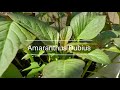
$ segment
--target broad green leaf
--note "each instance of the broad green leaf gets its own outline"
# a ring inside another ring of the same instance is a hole
[[[41,67],[35,68],[30,71],[27,75],[27,78],[33,77],[35,74],[41,71],[42,71],[45,66],[45,65],[44,63]]]
[[[80,54],[78,53],[74,53],[80,57],[84,58],[85,60],[85,58],[93,61],[98,63],[105,64],[109,64],[111,62],[108,56],[109,55],[106,55],[103,51],[99,49],[96,49],[94,50],[89,53]]]
[[[107,49],[105,49],[103,50],[115,52],[117,53],[120,53],[120,50],[115,46],[111,47]]]
[[[71,12],[71,14],[67,19],[66,25],[69,25],[70,22],[73,17],[80,13],[84,13],[82,12]],[[88,12],[94,15],[100,15],[100,12]]]
[[[104,46],[106,44],[111,41],[112,38],[116,38],[117,37],[115,33],[111,31],[105,31],[101,32],[98,36],[93,39],[94,41],[94,42],[98,43],[98,45]]]
[[[78,39],[92,39],[97,36],[100,32],[100,30],[101,32],[104,27],[105,23],[105,16],[98,16],[96,17],[87,25],[83,31],[84,32],[80,32],[82,33],[78,36]]]
[[[74,17],[71,21],[70,26],[72,27],[74,35],[76,40],[83,39],[92,39],[97,36],[104,27],[106,19],[106,17],[104,16],[99,16],[94,13],[91,13],[83,12],[79,14]]]
[[[120,56],[118,56],[118,57],[114,59],[113,63],[110,64],[104,67],[103,67],[96,72],[91,76],[88,78],[119,78],[120,72]]]
[[[39,20],[38,19],[31,16],[29,16],[22,14],[12,13],[8,15],[10,16],[10,18],[14,21],[18,23],[34,34],[36,36],[46,45],[58,45],[59,33],[56,31],[58,30],[56,30],[43,22]]]
[[[35,38],[32,34],[25,29],[21,27],[21,26],[14,22],[8,21],[0,21],[0,76],[4,73],[12,61],[16,55],[18,50],[22,48],[27,46],[27,45],[31,43],[32,42],[26,42],[26,40],[31,39],[33,39],[34,41]]]
[[[27,68],[26,68],[22,71],[25,71],[36,68],[40,67],[38,63],[37,62],[33,62],[29,64],[32,64]]]
[[[77,39],[80,34],[84,29],[86,26],[88,22],[90,22],[91,19],[97,15],[92,15],[91,13],[83,12],[82,12],[73,17],[70,23],[71,28],[72,26],[74,36],[76,40],[77,40]]]
[[[20,72],[15,65],[11,63],[7,70],[6,70],[2,76],[2,78],[22,78],[22,76]]]
[[[60,44],[62,46],[66,46],[66,45],[70,39],[72,35],[72,30],[70,26],[66,27],[62,30],[60,32],[60,41],[61,39]]]
[[[81,73],[82,75],[84,65],[85,65],[84,61],[77,59],[69,59],[65,60],[61,60],[53,61],[49,63],[44,67],[43,72],[43,78],[81,78]]]

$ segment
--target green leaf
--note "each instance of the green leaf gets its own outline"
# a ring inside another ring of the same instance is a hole
[[[40,50],[37,56],[40,57],[40,55],[41,55],[46,51]]]
[[[25,40],[32,39],[34,40],[35,38],[32,34],[25,29],[18,25],[17,23],[8,21],[0,21],[0,76],[4,73],[12,61],[16,55],[18,50],[22,48],[27,46],[27,45],[31,43],[32,42],[28,42]]]
[[[108,56],[111,61],[112,63],[114,58],[118,53],[114,52],[106,51],[105,52]]]
[[[92,39],[97,36],[104,27],[105,23],[105,16],[98,16],[96,17],[87,25],[83,31],[84,32],[80,32],[82,33],[78,36],[78,39]]]
[[[112,38],[116,38],[117,36],[114,32],[110,31],[105,31],[101,32],[98,36],[93,39],[94,41],[94,42],[98,43],[98,45],[104,46],[106,44],[111,41]]]
[[[88,22],[90,22],[90,18],[91,19],[96,16],[89,14],[91,13],[84,12],[82,12],[73,17],[70,23],[71,28],[72,26],[74,36],[76,40],[77,40],[77,39],[80,34],[84,29]]]
[[[116,46],[120,48],[120,38],[114,38],[113,40],[115,41],[113,42]]]
[[[118,24],[113,24],[112,27],[115,31],[120,31],[120,25]]]
[[[115,52],[117,53],[120,53],[120,50],[115,46],[111,47],[107,49],[105,49],[103,50]]]
[[[59,33],[56,31],[58,30],[56,30],[43,22],[39,20],[38,19],[31,16],[29,16],[22,14],[13,13],[9,14],[9,17],[14,21],[18,23],[24,27],[31,32],[41,40],[42,40],[42,42],[46,45],[58,45]]]
[[[23,59],[27,60],[30,59],[30,54],[26,54],[22,59],[23,61]]]
[[[20,72],[15,65],[11,63],[8,68],[4,73],[2,76],[2,78],[22,78],[22,76]]]
[[[27,78],[33,77],[34,75],[40,71],[42,71],[45,66],[45,65],[44,63],[41,67],[32,69],[27,75]]]
[[[120,36],[120,25],[118,24],[113,24],[112,28],[113,30],[112,31],[118,36]]]
[[[5,17],[1,16],[0,17],[0,21],[5,21],[6,20]]]
[[[44,67],[43,72],[43,78],[80,78],[83,71],[83,68],[85,64],[84,61],[77,59],[68,59],[66,60],[61,60],[53,61],[49,63]]]
[[[33,62],[29,64],[32,64],[27,68],[21,71],[26,71],[32,69],[40,67],[38,63],[37,62]]]
[[[120,54],[118,57],[114,59],[113,63],[110,64],[106,66],[101,68],[91,76],[88,78],[104,78],[102,77],[107,78],[119,78],[120,72]]]
[[[70,26],[72,27],[74,35],[76,40],[83,39],[92,39],[97,36],[104,27],[106,19],[106,16],[99,16],[95,14],[97,13],[91,13],[83,12],[79,14],[74,17],[71,21]]]
[[[27,60],[31,58],[32,54],[36,57],[40,57],[45,51],[42,50],[34,52],[35,51],[31,52],[30,51],[26,52],[26,50],[23,51],[27,53],[22,59],[23,61],[23,59]],[[32,42],[32,44],[33,44],[33,43]]]
[[[66,45],[70,39],[72,35],[72,30],[70,26],[66,27],[62,30],[60,32],[60,41],[61,39],[60,44],[62,46],[66,46]]]
[[[99,49],[96,49],[94,50],[89,53],[79,54],[80,53],[75,53],[76,55],[85,59],[85,58],[93,61],[98,63],[105,64],[109,64],[111,62],[108,56],[109,55],[106,55],[103,51]]]

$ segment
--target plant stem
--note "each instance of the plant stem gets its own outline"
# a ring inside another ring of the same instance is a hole
[[[70,25],[71,17],[72,19],[72,14],[70,12],[66,12],[67,15],[66,26],[69,26]]]
[[[48,55],[48,61],[50,64],[50,55]]]
[[[49,21],[50,23],[48,12],[47,15],[47,22],[49,26]]]
[[[63,28],[63,22],[62,18],[64,17],[61,17],[60,20],[61,28]]]
[[[85,68],[81,77],[83,78],[87,71],[92,62],[93,61],[89,60],[86,66],[85,67]]]
[[[78,44],[79,43],[79,39],[77,39]]]
[[[109,25],[111,30],[112,30],[112,23],[111,25],[112,21],[111,23],[110,18],[108,12],[103,13],[106,15],[107,21]]]
[[[18,58],[15,57],[16,62],[23,68],[23,67],[19,61]]]
[[[60,16],[58,11],[57,15],[58,13],[58,23],[59,33],[60,31],[60,27],[61,29],[60,22]]]
[[[63,58],[62,59],[64,60],[65,59],[65,55],[61,57]],[[67,53],[63,51],[62,54],[66,54]]]
[[[45,63],[40,57],[39,58],[43,63]]]

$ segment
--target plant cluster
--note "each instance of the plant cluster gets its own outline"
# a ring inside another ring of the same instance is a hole
[[[24,12],[11,12],[4,15],[0,16],[0,77],[3,78],[24,78],[22,77],[29,78],[119,78],[120,68],[120,25],[112,23],[109,18],[108,12],[54,12],[56,13],[50,12],[34,12],[30,13]],[[119,12],[116,13],[120,16]]]

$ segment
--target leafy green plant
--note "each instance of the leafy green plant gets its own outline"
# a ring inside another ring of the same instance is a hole
[[[0,77],[4,78],[15,77],[22,78],[20,77],[33,78],[39,78],[37,77],[44,78],[77,78],[92,77],[96,76],[97,73],[101,73],[103,74],[104,73],[98,70],[100,70],[106,66],[109,67],[109,65],[113,64],[114,59],[119,56],[120,51],[119,36],[120,35],[119,30],[115,28],[114,24],[112,24],[112,30],[108,30],[105,28],[106,24],[109,21],[106,21],[108,17],[106,17],[106,15],[101,14],[97,12],[85,12],[77,13],[73,12],[68,14],[68,12],[57,12],[58,18],[56,18],[57,22],[58,22],[58,26],[54,27],[49,23],[45,23],[48,22],[52,22],[48,20],[46,22],[41,20],[45,14],[46,15],[50,18],[51,18],[48,13],[44,12],[44,13],[40,12],[42,13],[39,13],[35,16],[31,16],[27,14],[23,13],[9,13],[7,17],[9,16],[9,19],[1,19],[0,22],[0,43],[1,47],[0,48]],[[48,46],[59,47],[65,50],[58,50],[60,49],[48,51],[46,47],[45,50],[38,50],[41,48],[33,45],[37,45],[42,47],[44,46]],[[65,17],[66,15],[67,13],[67,19],[65,27],[61,27],[61,18]],[[22,69],[16,68],[17,64],[19,66],[17,63],[21,65],[23,61],[27,62],[29,64],[25,64]],[[22,55],[17,62],[13,62],[18,53],[21,53]],[[93,63],[95,63],[95,67],[93,70],[89,71],[89,69]],[[112,52],[115,54],[112,59],[110,53]],[[78,45],[79,46],[83,46],[78,48],[81,50],[76,51]],[[11,73],[12,73],[15,68],[15,71],[13,77]],[[68,50],[69,46],[69,45],[74,46]],[[23,74],[26,72],[28,74]],[[31,47],[34,46],[34,48]]]

